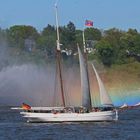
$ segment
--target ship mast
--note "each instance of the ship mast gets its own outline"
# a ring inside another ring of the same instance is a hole
[[[87,80],[89,91],[89,95],[88,93],[89,97],[89,107],[88,105],[89,109],[88,107],[89,110],[92,109],[92,103],[91,98],[90,87],[89,78],[88,65],[87,58],[88,60],[87,51],[85,38],[84,27],[83,29],[83,44],[84,50],[85,64],[87,66],[85,66],[87,74]]]
[[[59,72],[60,85],[62,100],[62,101],[64,108],[66,104],[65,103],[64,90],[63,83],[62,72],[61,55],[60,42],[59,27],[58,19],[58,15],[57,2],[55,5],[55,11],[56,19],[56,23],[57,37],[57,42],[56,40],[57,48],[57,64]]]

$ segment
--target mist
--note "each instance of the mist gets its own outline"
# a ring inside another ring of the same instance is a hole
[[[18,56],[19,55],[18,50],[15,51],[11,50],[15,48],[10,47],[6,40],[7,40],[6,37],[0,37],[0,106],[2,105],[6,105],[19,106],[24,102],[33,106],[57,106],[55,105],[61,106],[62,104],[60,90],[59,86],[60,84],[56,76],[56,66],[55,62],[47,62],[44,64],[37,64],[34,62],[28,62],[24,61],[22,62]],[[63,73],[64,90],[65,94],[66,104],[70,105],[76,104],[80,104],[80,97],[79,90],[80,80],[79,71],[78,67],[72,64],[70,67],[64,66]],[[17,53],[18,54],[13,54],[13,52]]]
[[[0,105],[11,105],[13,106],[22,104],[22,102],[28,103],[33,106],[48,106],[61,105],[61,97],[59,89],[59,86],[58,88],[54,87],[59,83],[56,83],[56,66],[52,64],[48,64],[45,66],[38,66],[34,64],[24,64],[22,65],[16,65],[10,66],[3,68],[0,72]],[[64,70],[64,75],[63,79],[65,87],[64,89],[66,94],[65,93],[66,103],[69,104],[79,104],[80,100],[79,89],[79,80],[80,82],[79,76],[76,75],[80,72],[78,72],[78,69],[73,67],[74,68],[69,69],[69,68]],[[73,74],[73,69],[75,72],[75,74]],[[76,77],[78,78],[73,78]]]
[[[5,40],[0,41],[0,97],[0,105],[20,106],[24,102],[32,106],[62,106],[62,100],[60,90],[60,83],[58,80],[55,62],[47,62],[44,64],[38,64],[31,62],[21,62],[18,57],[10,55],[10,50]],[[76,62],[71,62],[63,65],[63,75],[64,91],[65,95],[66,105],[71,106],[77,106],[81,105],[80,77],[80,73],[79,66]],[[135,79],[127,76],[127,78],[118,74],[113,74],[107,75],[101,71],[101,75],[106,86],[109,92],[113,96],[112,100],[121,104],[124,102],[125,96],[129,97],[128,93],[124,92],[124,89],[128,89],[132,84],[138,83]],[[98,93],[98,87],[96,79],[93,72],[92,73],[90,69],[90,78],[91,88],[92,100],[95,105],[101,104],[98,102],[99,98]],[[101,66],[97,69],[105,70]],[[124,80],[127,81],[133,81],[127,84]],[[139,92],[134,93],[138,96]],[[117,98],[120,101],[116,101]],[[133,102],[136,100],[135,98]],[[130,88],[129,91],[130,93]]]

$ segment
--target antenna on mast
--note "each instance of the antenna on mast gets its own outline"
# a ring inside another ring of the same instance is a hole
[[[58,7],[57,9],[58,0],[57,0],[55,4],[55,9],[56,19],[56,23],[57,37],[57,43],[56,41],[57,45],[57,50],[60,51],[60,42],[59,29],[58,16]]]
[[[55,5],[56,8],[57,6],[57,4],[59,0],[56,0]]]

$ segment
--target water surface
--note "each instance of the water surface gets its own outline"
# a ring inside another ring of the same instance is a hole
[[[108,122],[78,123],[57,123],[53,124],[49,123],[26,123],[26,120],[20,116],[19,112],[15,110],[11,110],[10,107],[0,107],[0,140],[140,140],[140,108],[129,110],[122,112],[119,113],[119,121],[115,122]]]

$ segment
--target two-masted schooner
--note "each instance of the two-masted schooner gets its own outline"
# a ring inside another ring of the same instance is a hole
[[[100,93],[100,97],[102,106],[99,111],[99,109],[95,109],[92,105],[90,90],[89,84],[89,80],[87,64],[87,60],[85,56],[87,51],[86,52],[85,41],[84,44],[84,55],[83,55],[81,50],[79,46],[78,45],[78,50],[80,66],[81,84],[82,103],[81,107],[72,107],[66,106],[64,92],[63,82],[62,77],[62,73],[61,68],[62,70],[61,59],[61,51],[59,33],[58,19],[57,10],[57,6],[55,6],[56,12],[57,42],[57,59],[58,73],[60,82],[61,94],[63,105],[62,107],[31,107],[25,104],[24,103],[24,107],[20,113],[23,117],[27,118],[28,123],[29,122],[79,122],[98,121],[113,121],[118,119],[118,113],[109,97],[101,80],[93,64],[92,66],[98,82]]]

